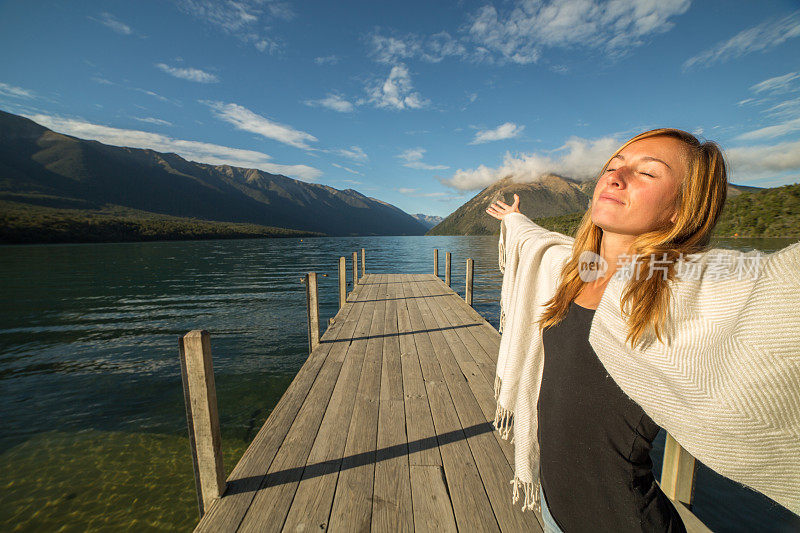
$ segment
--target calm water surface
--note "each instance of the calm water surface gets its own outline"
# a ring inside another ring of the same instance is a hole
[[[190,531],[198,519],[178,354],[178,337],[195,328],[210,331],[220,416],[225,470],[229,473],[261,426],[307,356],[303,272],[312,271],[330,274],[320,279],[320,311],[323,324],[337,311],[336,267],[339,255],[349,255],[362,247],[367,249],[367,270],[374,273],[432,272],[432,248],[440,248],[440,275],[444,273],[444,251],[453,252],[453,288],[463,296],[466,257],[475,258],[475,308],[497,328],[501,275],[497,267],[496,237],[367,237],[359,238],[262,239],[96,244],[9,246],[0,248],[0,470],[4,473],[0,493],[0,528],[4,531],[162,530]],[[800,519],[758,494],[698,466],[694,512],[715,531],[798,531]],[[773,251],[793,243],[793,239],[736,239],[716,242],[719,247]],[[655,475],[660,478],[664,431],[656,439],[652,455]]]

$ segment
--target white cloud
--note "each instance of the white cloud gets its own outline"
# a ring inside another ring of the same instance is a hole
[[[89,123],[81,120],[42,114],[24,115],[44,126],[59,132],[81,138],[96,140],[111,145],[155,150],[161,152],[173,152],[189,160],[215,165],[229,165],[248,168],[257,168],[266,172],[282,174],[305,180],[314,180],[323,174],[319,169],[305,165],[286,165],[273,163],[270,156],[261,152],[228,147],[204,142],[176,139],[165,135],[135,130],[122,129]]]
[[[361,147],[355,145],[350,147],[350,149],[340,149],[335,151],[335,153],[361,163],[366,162],[369,158],[368,156]]]
[[[200,83],[214,83],[219,82],[219,78],[215,75],[196,68],[176,67],[172,67],[163,63],[157,63],[155,66],[164,72],[177,78]]]
[[[92,20],[104,25],[120,35],[129,35],[133,34],[132,28],[126,24],[120,21],[110,13],[105,12],[100,15],[100,18],[88,17]]]
[[[200,101],[212,109],[216,117],[233,125],[238,129],[255,133],[269,139],[277,140],[288,145],[304,149],[312,149],[306,142],[314,142],[318,139],[308,133],[294,129],[290,126],[278,123],[261,116],[242,106],[232,103],[226,103],[215,101]]]
[[[431,103],[422,97],[419,93],[414,91],[409,72],[405,65],[400,64],[393,67],[392,68],[388,77],[385,81],[374,84],[367,88],[368,97],[368,101],[380,108],[387,108],[400,110],[407,109],[419,109]]]
[[[410,168],[424,170],[443,170],[450,167],[443,165],[430,165],[421,161],[426,151],[424,148],[418,147],[412,149],[408,149],[396,156],[404,161],[403,166]]]
[[[789,91],[791,86],[791,82],[799,78],[800,78],[800,73],[796,72],[791,72],[784,75],[767,79],[754,85],[750,88],[755,94],[767,91],[771,93],[780,93]]]
[[[468,144],[472,145],[517,137],[524,129],[524,126],[519,126],[511,122],[507,122],[491,130],[482,130],[477,132],[474,139]]]
[[[328,56],[321,56],[314,59],[315,63],[319,65],[329,64],[333,65],[338,63],[341,59],[335,55],[330,55]]]
[[[684,70],[697,66],[701,67],[710,65],[716,62],[722,62],[758,51],[764,52],[789,40],[800,36],[800,11],[796,11],[780,19],[771,19],[744,30],[727,40],[719,43],[701,53],[686,60],[683,65]]]
[[[269,25],[277,21],[288,21],[295,18],[295,13],[287,2],[272,0],[230,0],[226,1],[212,0],[178,0],[178,6],[185,12],[201,20],[210,25],[218,28],[243,42],[251,44],[260,51],[267,51],[272,54],[277,52],[282,48],[282,44],[274,37],[275,30]]]
[[[437,63],[449,57],[476,62],[529,64],[537,62],[547,48],[567,49],[586,48],[599,50],[612,57],[622,55],[632,48],[643,45],[653,35],[669,31],[674,25],[672,19],[686,12],[692,0],[542,0],[520,0],[501,10],[491,5],[485,5],[470,15],[459,31],[460,35],[454,36],[444,31],[426,36],[412,33],[383,35],[377,30],[366,36],[368,54],[378,63],[395,64],[415,58],[432,63]],[[552,68],[561,74],[569,70],[565,65],[557,65]]]
[[[519,182],[532,182],[538,180],[543,174],[554,173],[581,180],[587,180],[595,177],[607,159],[622,142],[612,136],[591,140],[572,136],[565,144],[552,152],[556,155],[535,153],[512,155],[509,151],[505,154],[502,165],[492,168],[481,165],[475,169],[467,170],[458,169],[451,178],[442,182],[459,190],[471,190],[482,189],[500,179],[509,176]]]
[[[315,106],[324,107],[339,112],[352,112],[354,109],[354,105],[350,102],[339,95],[329,93],[325,98],[316,100],[306,100],[304,103],[309,106]]]
[[[448,57],[464,57],[467,53],[467,48],[464,44],[444,31],[425,37],[411,33],[404,35],[383,36],[377,30],[367,36],[368,54],[377,62],[387,64],[394,64],[415,57],[430,63],[437,63]]]
[[[32,92],[32,91],[8,84],[0,82],[0,95],[4,96],[8,96],[16,98],[34,98],[36,94]]]
[[[776,104],[765,111],[770,116],[780,118],[788,118],[800,116],[800,98],[796,98],[788,100]]]
[[[731,169],[731,173],[736,175],[737,179],[751,179],[769,176],[784,172],[795,172],[800,171],[800,140],[769,145],[758,145],[727,149],[726,154]]]
[[[164,126],[170,126],[174,125],[171,122],[164,120],[152,117],[132,117],[133,119],[141,122]]]
[[[363,175],[363,173],[357,171],[349,168],[345,166],[337,164],[338,163],[331,163],[331,165],[337,168],[339,168],[353,174],[358,175]]]
[[[690,0],[618,0],[607,2],[596,0],[559,0],[547,2],[531,1],[520,2],[507,13],[501,13],[492,5],[483,6],[472,18],[469,28],[469,34],[474,43],[485,50],[484,56],[488,60],[497,55],[499,62],[525,64],[538,62],[544,48],[564,48],[585,47],[602,50],[611,55],[620,55],[630,49],[644,44],[649,36],[668,31],[675,25],[670,19],[686,12],[691,4]]]
[[[800,118],[795,118],[779,124],[765,127],[738,135],[734,140],[757,140],[774,138],[798,131],[800,131]]]

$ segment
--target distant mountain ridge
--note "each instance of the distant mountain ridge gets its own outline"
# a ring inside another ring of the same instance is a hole
[[[428,215],[419,213],[411,215],[427,227],[431,228],[439,224],[443,219],[443,217],[434,215]]]
[[[513,202],[513,194],[520,195],[520,210],[531,219],[564,215],[586,210],[594,193],[595,180],[581,181],[553,174],[546,174],[535,182],[517,182],[510,176],[501,179],[478,193],[435,227],[428,231],[427,235],[481,235],[494,234],[500,231],[496,220],[484,211],[491,204],[499,199],[509,203]],[[728,183],[728,199],[743,193],[763,190],[757,187],[735,185]]]
[[[45,198],[50,207],[91,210],[113,205],[157,214],[224,222],[245,223],[337,235],[422,235],[429,228],[414,217],[386,202],[366,196],[352,189],[339,190],[325,185],[309,183],[260,170],[192,162],[172,153],[161,153],[153,150],[111,146],[54,132],[26,118],[0,111],[0,198],[41,205]]]

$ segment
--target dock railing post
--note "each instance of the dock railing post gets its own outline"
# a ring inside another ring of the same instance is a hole
[[[319,305],[318,302],[318,293],[317,272],[310,272],[306,274],[304,281],[306,286],[307,306],[308,340],[309,354],[319,345],[320,339]]]
[[[445,279],[445,284],[449,287],[451,284],[451,253],[446,251]]]
[[[363,247],[361,250],[361,277],[363,278],[365,275],[365,250]]]
[[[339,267],[338,271],[339,277],[339,308],[342,308],[346,302],[346,259],[343,255],[339,260]]]
[[[214,500],[220,498],[226,489],[226,484],[221,449],[221,436],[210,343],[210,333],[204,330],[193,330],[179,338],[179,348],[182,380],[187,420],[200,518],[207,512]]]
[[[352,258],[353,266],[352,264],[353,272],[353,290],[355,290],[359,278],[358,275],[358,256],[357,252],[352,252]]]
[[[438,272],[438,268],[439,264],[438,259],[438,249],[435,248],[433,251],[433,255],[434,259],[433,260],[434,264],[433,271],[434,276],[438,277],[439,273]]]
[[[465,298],[466,304],[472,306],[473,302],[473,289],[474,267],[474,261],[472,258],[468,258],[466,264]]]
[[[683,502],[690,510],[693,499],[696,459],[678,443],[668,432],[666,438],[660,485],[665,494],[673,500]]]

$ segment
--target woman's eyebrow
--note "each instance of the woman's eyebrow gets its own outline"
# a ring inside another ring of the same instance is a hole
[[[654,157],[648,156],[643,156],[642,158],[643,160],[660,162],[666,166],[671,169],[670,165],[669,165],[664,161],[660,159]],[[626,159],[621,154],[617,154],[611,159],[613,160],[614,158],[618,158],[624,161]]]

